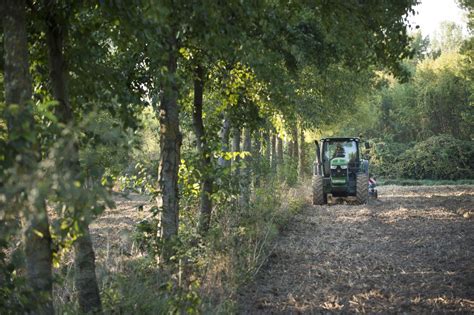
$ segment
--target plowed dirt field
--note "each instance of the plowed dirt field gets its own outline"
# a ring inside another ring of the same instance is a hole
[[[474,313],[474,186],[452,186],[416,187],[384,186],[379,188],[379,198],[368,205],[352,205],[336,199],[333,204],[322,206],[308,206],[288,224],[276,243],[275,249],[253,283],[241,290],[239,313],[269,313],[273,314],[304,313],[406,313],[410,314],[431,313]]]

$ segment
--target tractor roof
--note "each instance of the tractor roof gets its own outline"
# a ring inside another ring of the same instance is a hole
[[[360,140],[360,138],[358,137],[329,137],[327,138],[323,138],[322,137],[321,142],[326,141],[330,141],[328,142],[335,141],[355,141],[359,142]]]

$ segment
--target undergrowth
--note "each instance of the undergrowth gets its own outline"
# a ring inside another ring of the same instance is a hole
[[[235,196],[222,196],[214,210],[212,226],[206,237],[199,236],[196,229],[189,226],[196,226],[198,212],[195,201],[182,199],[183,209],[180,217],[181,223],[180,236],[175,245],[176,254],[170,266],[163,267],[159,262],[159,256],[156,233],[157,220],[152,217],[137,224],[131,236],[131,250],[123,251],[107,245],[107,257],[97,260],[97,273],[100,286],[104,314],[198,314],[203,313],[224,314],[236,312],[237,291],[252,280],[264,264],[271,251],[275,238],[287,223],[289,219],[302,209],[305,202],[304,197],[298,193],[298,189],[279,184],[274,181],[254,190],[250,205],[246,208],[239,205]],[[78,314],[78,306],[74,293],[72,260],[68,262],[68,267],[57,271],[56,308],[61,314]]]
[[[262,267],[271,251],[275,238],[281,229],[287,224],[288,220],[302,209],[305,202],[304,197],[298,194],[298,189],[285,186],[268,185],[267,187],[257,188],[251,206],[246,209],[239,209],[238,215],[227,212],[221,212],[217,218],[216,230],[209,237],[209,244],[214,244],[208,250],[208,260],[203,264],[207,266],[207,272],[203,273],[203,281],[201,289],[203,294],[203,312],[208,313],[227,313],[235,311],[237,290],[251,281]]]

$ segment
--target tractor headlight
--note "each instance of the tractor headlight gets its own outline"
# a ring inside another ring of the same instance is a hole
[[[338,167],[333,165],[330,167],[330,168],[334,170],[335,169]]]
[[[341,167],[340,165],[341,169],[347,169],[347,165],[341,165]]]

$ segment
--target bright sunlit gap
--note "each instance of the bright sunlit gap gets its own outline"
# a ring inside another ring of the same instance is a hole
[[[410,24],[412,25],[412,31],[415,31],[415,26],[418,25],[423,35],[433,37],[439,28],[441,23],[445,21],[450,21],[462,25],[463,33],[467,35],[468,32],[467,27],[467,11],[461,9],[456,0],[421,0],[421,3],[415,7],[415,15],[409,17]]]

